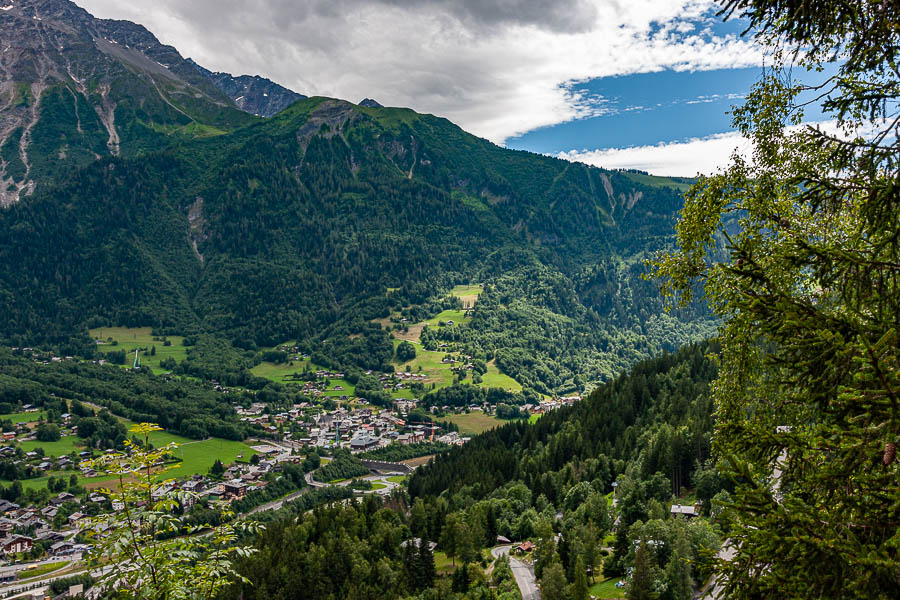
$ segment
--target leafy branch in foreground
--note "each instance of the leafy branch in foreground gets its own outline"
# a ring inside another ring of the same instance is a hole
[[[676,302],[688,300],[697,282],[703,283],[707,299],[721,320],[721,366],[714,390],[717,419],[715,445],[721,467],[737,484],[728,512],[733,559],[719,562],[727,598],[891,598],[900,587],[900,464],[894,458],[900,434],[900,170],[898,159],[900,14],[896,3],[818,1],[728,0],[725,9],[748,18],[776,64],[754,88],[743,106],[735,111],[735,126],[754,144],[751,157],[736,155],[726,170],[698,182],[687,195],[683,215],[677,227],[678,250],[658,255],[652,264],[666,295]],[[793,81],[785,56],[799,57],[800,65],[819,72],[826,61],[835,61],[836,74],[815,88]],[[803,109],[810,92],[818,95],[834,126],[803,126]],[[716,250],[725,246],[731,257],[719,261]]]
[[[234,558],[248,556],[253,550],[236,544],[239,533],[256,531],[260,526],[251,522],[240,522],[213,527],[209,525],[187,526],[179,515],[183,506],[196,496],[189,492],[175,491],[171,480],[160,477],[169,468],[164,463],[166,458],[178,445],[171,443],[149,451],[150,433],[162,430],[154,424],[133,425],[130,431],[144,440],[143,447],[126,439],[124,452],[112,452],[81,464],[116,478],[116,488],[97,491],[110,497],[115,512],[94,517],[84,533],[93,545],[87,565],[98,578],[98,583],[122,598],[146,598],[155,600],[215,598],[224,587],[238,581],[246,582],[233,565]]]

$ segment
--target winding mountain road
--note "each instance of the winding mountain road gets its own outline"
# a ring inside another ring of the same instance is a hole
[[[490,553],[496,558],[505,555],[509,556],[511,570],[522,595],[522,600],[541,600],[541,595],[532,568],[516,558],[510,555],[510,550],[512,546],[507,545],[493,548]]]

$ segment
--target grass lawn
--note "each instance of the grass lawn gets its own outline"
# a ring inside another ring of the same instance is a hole
[[[171,346],[164,346],[164,342],[160,340],[153,340],[153,335],[150,327],[133,328],[121,327],[102,327],[90,330],[89,333],[93,339],[105,341],[110,338],[118,342],[117,346],[109,343],[98,344],[98,352],[103,353],[121,350],[126,350],[126,362],[124,366],[131,367],[134,359],[134,349],[139,348],[144,348],[148,350],[140,354],[141,365],[150,367],[154,373],[159,374],[165,372],[159,365],[164,358],[173,358],[176,362],[180,362],[186,358],[187,349],[183,344],[183,336],[165,336],[171,342]],[[151,355],[149,350],[155,345],[156,350],[155,355]]]
[[[405,371],[409,366],[409,372],[416,373],[424,373],[427,377],[425,384],[435,383],[438,389],[452,384],[454,375],[450,370],[451,364],[441,362],[447,353],[430,351],[417,347],[416,350],[416,357],[410,361],[394,361],[394,365],[400,370]],[[395,347],[399,344],[399,340],[395,340]]]
[[[459,427],[461,435],[476,435],[493,428],[508,422],[483,413],[484,412],[474,411],[467,414],[455,414],[446,416],[437,420],[446,420],[455,424]]]
[[[434,559],[436,572],[440,574],[448,574],[454,571],[455,567],[452,560],[442,551],[434,551]]]
[[[406,476],[398,475],[394,475],[396,476],[391,476],[387,477],[387,481],[393,482],[394,483],[401,484],[406,480]]]
[[[25,452],[31,451],[39,447],[44,449],[46,457],[57,457],[69,454],[74,451],[80,452],[84,449],[82,440],[75,435],[63,436],[59,441],[50,442],[34,441],[21,442],[20,445]]]
[[[310,363],[309,359],[298,361],[290,361],[283,363],[262,362],[251,369],[251,373],[256,376],[266,378],[273,381],[282,382],[285,375],[290,375],[303,372],[308,367],[314,370],[319,369]]]
[[[337,397],[344,396],[353,397],[355,394],[355,386],[346,380],[340,379],[329,379],[329,385],[327,390],[323,391],[321,397]],[[335,385],[343,388],[343,390],[334,390]]]
[[[540,418],[543,415],[539,414],[531,414],[530,416],[529,414],[528,422],[532,424],[537,422]]]
[[[445,352],[424,350],[420,347],[416,347],[416,357],[410,361],[393,361],[397,371],[408,371],[412,373],[424,373],[427,377],[425,384],[436,383],[436,389],[452,385],[454,378],[454,374],[451,370],[455,363],[443,363],[443,358],[449,354]],[[486,364],[488,370],[482,377],[482,383],[478,385],[484,388],[493,387],[518,392],[522,390],[522,386],[514,379],[500,372],[493,360]],[[471,373],[463,382],[472,384]],[[394,339],[394,346],[399,345],[400,340]]]
[[[36,412],[23,412],[4,415],[0,415],[0,420],[8,420],[15,424],[22,423],[37,422],[40,418],[41,415],[47,416],[41,410]]]
[[[21,581],[38,577],[45,575],[53,571],[55,571],[69,564],[69,561],[58,561],[60,562],[55,562],[43,564],[33,569],[20,571],[18,574],[18,580]]]
[[[227,440],[215,438],[201,441],[189,441],[175,451],[175,456],[183,459],[181,464],[166,472],[167,478],[189,476],[195,474],[206,474],[217,458],[226,465],[235,461],[239,455],[243,455],[241,460],[248,461],[256,452],[242,442]],[[159,434],[170,435],[163,432],[156,432]]]
[[[601,600],[604,599],[616,599],[625,597],[624,588],[616,588],[615,585],[622,578],[611,578],[598,582],[589,588],[589,594]]]
[[[372,483],[372,490],[378,490],[383,489],[387,487],[388,486],[382,483]]]
[[[464,310],[445,310],[434,317],[423,322],[432,327],[438,327],[441,320],[446,324],[449,320],[455,321],[453,326],[461,324],[468,324],[472,319],[464,317]]]

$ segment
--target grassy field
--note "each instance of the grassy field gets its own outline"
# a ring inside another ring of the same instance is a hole
[[[607,599],[617,599],[625,597],[624,588],[616,588],[615,585],[621,578],[611,578],[596,583],[589,588],[589,593],[592,597],[596,597],[600,600]]]
[[[167,358],[173,358],[176,362],[180,362],[186,358],[187,349],[183,344],[183,336],[165,336],[171,342],[171,346],[165,346],[163,341],[155,340],[150,327],[133,328],[121,327],[103,327],[89,330],[92,339],[106,341],[110,338],[119,343],[115,345],[107,343],[97,345],[99,352],[103,353],[121,350],[125,350],[127,355],[125,366],[129,367],[133,364],[135,348],[145,348],[149,351],[140,353],[141,365],[150,367],[155,374],[166,372],[159,365],[161,361]],[[154,345],[156,349],[155,355],[150,355],[149,350]]]
[[[481,387],[492,387],[501,388],[519,393],[523,388],[517,381],[507,375],[500,372],[493,360],[486,363],[487,371],[482,377],[483,381]]]
[[[22,423],[35,422],[40,419],[41,415],[46,415],[41,411],[36,412],[23,412],[4,415],[0,415],[0,420],[8,420],[15,424]]]
[[[535,423],[539,420],[542,415],[540,414],[531,414],[528,419],[529,423]]]
[[[267,362],[260,363],[252,368],[251,373],[256,376],[283,383],[291,383],[291,381],[283,379],[286,376],[301,373],[309,368],[315,371],[323,368],[313,364],[308,359],[300,361],[295,361],[278,364]],[[329,389],[323,392],[322,396],[327,397],[339,397],[344,395],[351,396],[355,395],[355,386],[346,380],[340,379],[329,379]],[[336,385],[345,388],[342,390],[333,390]]]
[[[193,441],[180,438],[184,440],[174,453],[177,458],[181,458],[182,462],[170,470],[166,472],[165,477],[169,478],[184,477],[196,474],[206,474],[217,458],[226,465],[235,461],[240,455],[242,461],[248,461],[256,452],[242,442],[213,438],[201,441]],[[151,444],[160,445],[164,437],[179,438],[165,432],[156,432],[157,439],[151,436]]]
[[[156,448],[173,442],[179,444],[179,448],[175,450],[175,456],[183,461],[165,473],[165,477],[169,478],[190,476],[194,474],[206,474],[217,458],[227,465],[235,461],[241,455],[241,460],[248,461],[256,452],[242,442],[213,438],[201,441],[193,440],[165,431],[158,431],[150,434],[149,440]],[[45,487],[50,476],[69,478],[73,474],[77,474],[79,483],[88,488],[106,487],[115,481],[115,477],[104,475],[93,478],[83,478],[78,471],[62,471],[58,472],[48,472],[46,476],[20,481],[25,489],[35,489]],[[42,447],[47,456],[59,456],[83,449],[77,436],[67,436],[56,442],[47,442],[33,441],[20,443],[24,451],[30,451],[37,447]],[[135,423],[120,417],[120,421],[129,428]],[[0,481],[7,485],[12,482]]]
[[[416,347],[417,357],[410,361],[392,361],[398,371],[408,371],[414,373],[424,373],[427,377],[425,384],[435,383],[437,389],[452,385],[454,378],[454,374],[451,370],[452,364],[441,362],[448,353],[436,351],[429,351]],[[500,372],[493,361],[487,363],[487,371],[482,377],[481,387],[495,387],[517,392],[522,390],[522,386],[514,379]],[[464,381],[471,383],[471,376]],[[395,348],[400,342],[395,339]]]
[[[431,455],[422,456],[404,460],[400,462],[414,468],[428,463],[435,455],[431,454]]]
[[[391,476],[387,477],[387,480],[394,483],[401,484],[406,480],[406,476],[398,475],[394,475],[396,476]]]
[[[447,574],[453,572],[455,569],[453,562],[443,551],[436,551],[434,554],[434,559],[436,572],[440,574]]]
[[[251,369],[251,373],[256,376],[266,378],[273,381],[282,382],[285,375],[290,375],[303,372],[308,367],[314,370],[318,370],[316,366],[312,365],[308,359],[300,361],[291,361],[279,364],[268,362],[263,362],[255,366]]]
[[[459,427],[461,435],[476,435],[495,427],[506,423],[507,421],[495,418],[494,416],[484,414],[483,412],[475,411],[467,414],[458,414],[450,415],[438,420],[446,420],[455,424]]]
[[[31,441],[21,442],[20,445],[24,451],[28,452],[33,450],[38,447],[43,448],[47,457],[57,457],[69,454],[74,451],[81,452],[84,448],[81,439],[73,435],[63,437],[58,441],[53,442]]]
[[[439,327],[439,323],[442,322],[446,323],[451,320],[454,321],[454,325],[467,324],[472,321],[470,317],[464,317],[464,310],[444,310],[436,316],[423,322],[431,327]]]
[[[484,290],[483,285],[476,284],[474,285],[461,285],[455,286],[451,292],[451,295],[458,297],[463,303],[464,307],[473,307],[478,297]]]
[[[452,384],[454,376],[448,363],[441,363],[442,359],[446,356],[446,352],[435,352],[425,350],[417,346],[415,359],[408,361],[393,361],[398,370],[403,371],[408,370],[413,373],[424,373],[427,377],[426,383],[435,383],[438,389]],[[399,340],[395,340],[395,347],[400,344]]]

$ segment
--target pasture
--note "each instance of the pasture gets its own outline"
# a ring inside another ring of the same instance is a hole
[[[33,411],[31,412],[22,412],[4,415],[0,415],[0,420],[10,420],[13,424],[24,423],[37,422],[41,416],[47,416],[43,411]]]
[[[470,436],[480,434],[488,430],[509,422],[505,420],[499,419],[491,415],[488,415],[480,411],[474,411],[469,413],[455,414],[438,419],[452,422],[459,427],[461,435]]]
[[[98,352],[105,353],[124,350],[126,354],[125,366],[129,368],[133,364],[135,349],[141,348],[140,361],[143,366],[148,366],[156,374],[163,374],[166,370],[160,367],[160,362],[167,358],[172,358],[177,364],[186,358],[187,349],[183,344],[184,337],[180,336],[164,336],[172,344],[167,347],[160,336],[154,336],[150,327],[131,328],[125,327],[101,327],[89,330],[90,335],[93,339],[103,343],[98,343]],[[151,354],[151,348],[155,347],[155,354]]]
[[[451,292],[451,295],[455,296],[461,300],[465,308],[472,308],[476,303],[478,298],[484,289],[483,285],[477,284],[471,285],[461,285],[455,286]]]

